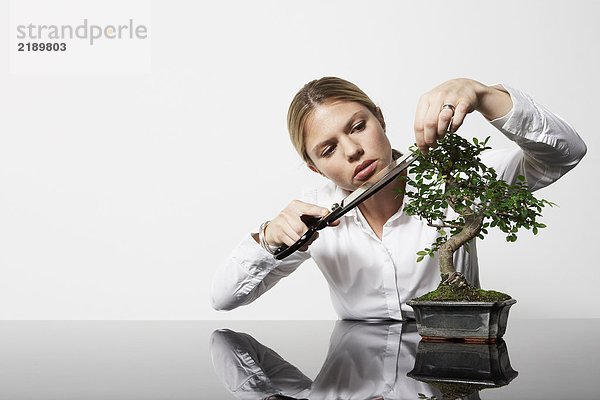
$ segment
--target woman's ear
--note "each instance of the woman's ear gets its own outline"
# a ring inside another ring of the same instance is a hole
[[[307,163],[307,167],[312,171],[321,175],[323,174],[313,165],[309,163]]]
[[[380,107],[376,106],[375,111],[376,111],[375,115],[377,119],[380,123],[385,133],[386,129],[386,126],[382,111]]]

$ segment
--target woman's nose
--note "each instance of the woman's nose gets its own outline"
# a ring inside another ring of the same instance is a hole
[[[361,158],[360,157],[365,153],[361,145],[350,137],[346,137],[342,145],[346,156],[349,161],[354,161]]]

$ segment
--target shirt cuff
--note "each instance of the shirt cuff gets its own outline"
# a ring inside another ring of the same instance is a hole
[[[531,140],[545,142],[547,140],[542,140],[538,137],[543,130],[544,126],[544,119],[539,109],[532,98],[528,95],[507,85],[501,84],[510,96],[514,107],[504,116],[490,121],[496,128],[514,137],[513,140],[519,137]]]
[[[495,119],[490,121],[489,122],[498,129],[502,130],[503,128],[506,124],[511,118],[513,114],[514,108],[514,106],[506,115]]]
[[[490,86],[494,86],[498,85],[503,87],[504,89],[509,95],[511,99],[513,106],[510,111],[503,116],[494,119],[489,121],[490,123],[496,127],[496,128],[501,129],[504,125],[512,116],[514,111],[515,105],[515,100],[512,93],[510,92],[514,89],[511,88],[509,91],[509,88],[505,85],[501,83],[498,83]]]

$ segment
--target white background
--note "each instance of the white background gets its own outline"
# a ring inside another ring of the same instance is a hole
[[[293,94],[307,81],[332,74],[356,82],[383,108],[393,146],[402,150],[413,142],[412,123],[417,97],[437,84],[454,77],[470,77],[489,84],[503,82],[525,91],[572,123],[588,145],[588,154],[579,166],[554,185],[537,193],[561,206],[544,212],[547,228],[535,237],[525,231],[515,244],[508,244],[500,233],[493,233],[479,245],[482,285],[511,293],[519,302],[510,312],[517,317],[600,317],[597,262],[598,202],[597,176],[600,51],[598,45],[600,4],[593,1],[353,1],[218,1],[152,1],[149,37],[152,52],[150,73],[77,73],[27,74],[10,72],[8,53],[14,31],[9,31],[8,2],[0,8],[0,319],[336,319],[330,304],[327,285],[314,264],[309,262],[250,306],[222,314],[209,308],[209,286],[214,271],[243,236],[274,215],[301,191],[322,182],[305,168],[289,142],[284,118]],[[492,147],[512,145],[479,116],[472,116],[461,131],[464,136],[492,136]]]

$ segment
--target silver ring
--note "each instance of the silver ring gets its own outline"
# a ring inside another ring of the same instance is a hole
[[[455,108],[452,104],[448,103],[446,103],[441,107],[441,111],[445,110],[446,109],[450,109],[454,115],[455,109]]]

